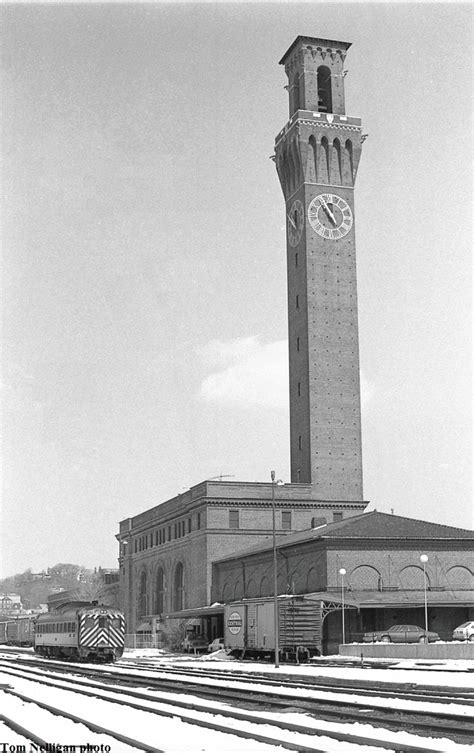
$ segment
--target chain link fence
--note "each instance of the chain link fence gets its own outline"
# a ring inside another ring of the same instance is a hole
[[[161,636],[150,634],[134,633],[136,634],[125,634],[125,648],[133,649],[152,648],[158,649],[164,647],[164,643]]]

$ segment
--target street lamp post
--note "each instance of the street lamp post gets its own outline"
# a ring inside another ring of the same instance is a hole
[[[426,568],[426,564],[428,561],[428,556],[424,554],[420,555],[420,560],[423,564],[424,598],[424,603],[425,625],[425,643],[428,642],[428,638],[427,634],[428,630],[428,618],[427,595],[427,591]]]
[[[339,573],[341,576],[341,584],[342,606],[342,644],[345,645],[345,614],[344,591],[344,576],[346,575],[346,571],[344,568],[340,568]]]
[[[276,521],[275,498],[275,485],[284,485],[281,480],[275,480],[275,471],[271,471],[272,495],[272,537],[273,559],[273,583],[274,605],[274,622],[275,644],[275,660],[274,664],[275,668],[279,668],[279,626],[278,603],[277,562],[276,535]]]

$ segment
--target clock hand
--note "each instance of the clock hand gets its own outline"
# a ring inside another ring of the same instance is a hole
[[[335,226],[337,223],[334,215],[330,209],[324,198],[321,195],[320,199],[324,209],[326,213],[329,217]]]
[[[288,219],[292,226],[293,226],[294,230],[297,230],[296,224],[295,223],[291,216],[292,215],[287,215]]]

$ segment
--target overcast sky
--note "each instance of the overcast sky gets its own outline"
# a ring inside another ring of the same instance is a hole
[[[471,222],[471,10],[469,4],[279,3],[217,4],[4,5],[4,217],[3,342],[4,403],[2,576],[31,568],[36,571],[60,561],[90,566],[116,567],[118,522],[220,473],[231,479],[269,481],[271,469],[289,481],[288,381],[284,202],[272,160],[274,139],[287,120],[286,76],[278,61],[298,34],[353,42],[346,61],[346,113],[362,118],[365,140],[355,192],[363,419],[364,496],[372,509],[468,528],[472,526],[470,446]]]

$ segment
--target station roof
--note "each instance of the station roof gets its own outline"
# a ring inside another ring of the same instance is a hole
[[[278,531],[276,543],[277,550],[313,540],[361,540],[366,539],[386,541],[414,540],[433,541],[474,541],[474,531],[444,525],[380,512],[375,510],[346,518],[341,521],[326,524],[294,533],[285,534]],[[215,563],[234,560],[240,560],[244,557],[273,549],[271,536],[249,548],[216,560]]]

